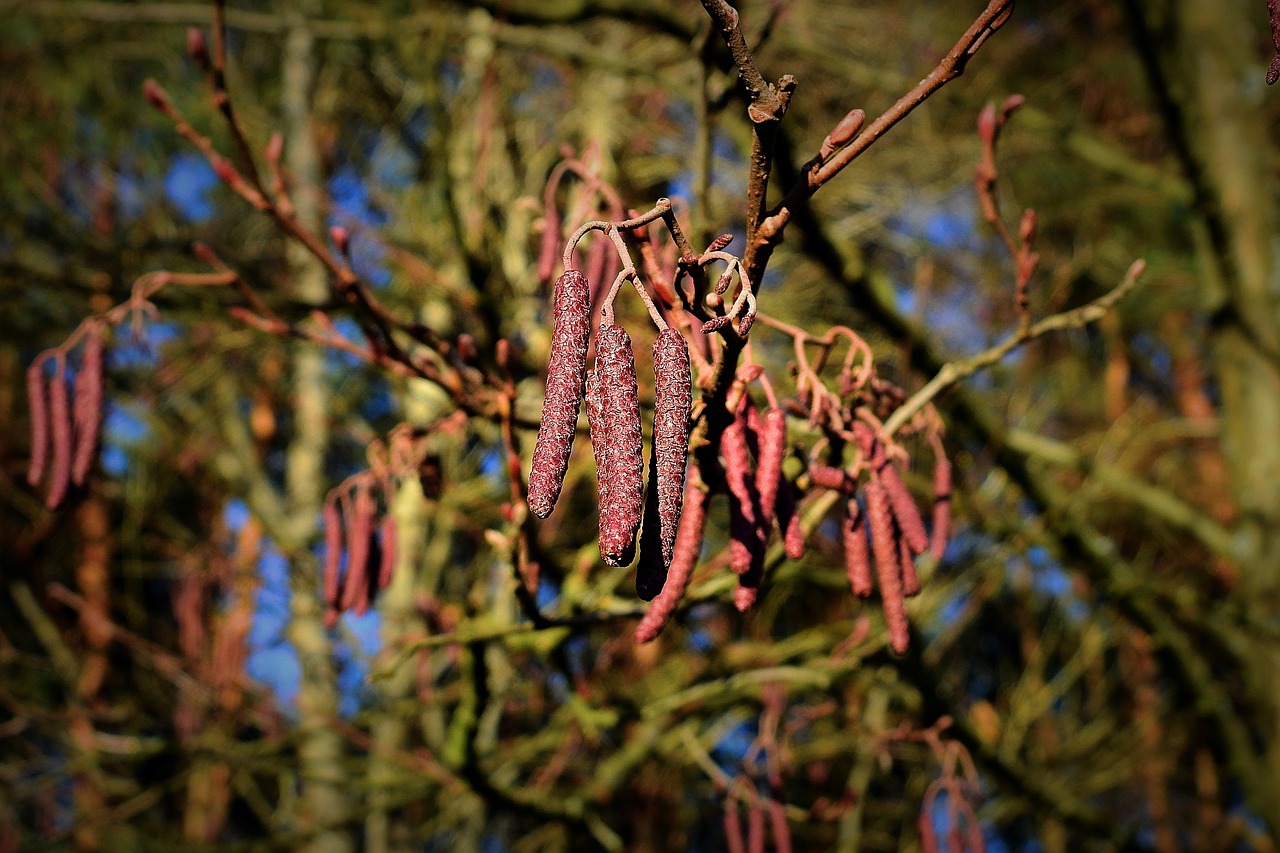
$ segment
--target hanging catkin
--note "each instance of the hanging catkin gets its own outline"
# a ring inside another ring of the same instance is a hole
[[[51,509],[57,508],[65,497],[70,484],[72,457],[73,430],[64,360],[60,355],[55,361],[55,371],[48,384],[52,441],[52,462],[49,492],[46,498],[46,506]]]
[[[397,554],[397,528],[394,517],[388,512],[381,521],[379,527],[380,559],[379,573],[377,584],[379,590],[388,586],[392,580]]]
[[[33,487],[38,486],[44,476],[48,462],[49,444],[49,418],[48,403],[43,372],[43,359],[38,359],[28,367],[26,374],[26,384],[30,411],[31,441],[30,459],[27,477],[28,484]]]
[[[549,516],[560,494],[572,447],[586,376],[586,359],[590,322],[590,294],[587,280],[580,270],[564,271],[555,283],[553,301],[554,324],[544,406],[529,481],[528,503],[531,511],[541,519]]]
[[[78,486],[83,485],[91,469],[98,450],[104,392],[104,325],[95,321],[89,327],[79,370],[76,376],[75,387],[74,417],[76,430],[71,482]]]
[[[869,546],[867,536],[866,514],[862,510],[855,497],[850,497],[845,504],[845,514],[842,525],[844,553],[847,575],[852,591],[861,598],[869,597],[872,592],[872,582]]]
[[[325,501],[322,514],[325,544],[325,554],[322,578],[323,597],[327,605],[334,608],[338,607],[340,592],[340,564],[343,526],[341,514],[335,500]]]
[[[951,519],[952,485],[952,466],[942,450],[940,441],[935,447],[935,460],[933,472],[933,499],[932,522],[933,527],[930,546],[931,555],[935,561],[941,561],[950,535]]]
[[[689,439],[689,421],[692,399],[692,386],[689,348],[682,334],[674,328],[669,328],[659,334],[653,345],[655,389],[654,442],[657,462],[659,515],[662,525],[661,539],[663,564],[669,566],[673,554],[684,491]]]
[[[705,511],[708,498],[707,494],[693,478],[688,478],[673,556],[662,590],[653,601],[635,631],[635,642],[642,644],[650,642],[658,636],[670,619],[687,588],[701,552],[705,518]]]
[[[747,438],[745,405],[725,428],[722,434],[720,450],[724,465],[726,485],[729,493],[730,527],[730,561],[732,569],[740,576],[750,573],[758,557],[762,563],[764,550],[759,529],[759,499],[750,465],[750,453]]]
[[[780,483],[776,504],[776,509],[779,527],[783,531],[785,551],[788,558],[797,560],[804,556],[806,547],[805,536],[796,504],[794,488],[790,481],[784,481]]]
[[[923,553],[929,546],[929,540],[919,511],[897,468],[889,458],[882,443],[869,426],[861,422],[856,422],[853,430],[866,464],[873,476],[878,477],[884,489],[895,520],[913,554]]]
[[[894,536],[893,520],[888,498],[879,477],[873,472],[866,488],[867,513],[883,610],[891,646],[898,653],[904,652],[908,646],[909,632],[904,606],[897,546]]]
[[[362,484],[356,491],[347,529],[348,557],[346,574],[340,603],[342,610],[352,610],[367,594],[369,580],[367,572],[376,506],[375,502],[367,487]]]
[[[617,567],[629,563],[634,555],[635,536],[640,524],[643,507],[643,451],[637,381],[630,337],[622,327],[610,323],[601,325],[597,333],[597,353],[595,367],[587,390],[592,442],[596,458],[600,500],[600,551],[606,563]]]
[[[782,464],[786,442],[786,415],[781,409],[771,408],[764,414],[760,437],[756,480],[761,510],[760,524],[766,532],[773,524],[780,485]]]

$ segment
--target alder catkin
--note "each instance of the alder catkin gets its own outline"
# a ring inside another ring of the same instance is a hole
[[[570,455],[586,378],[586,359],[590,322],[590,294],[587,279],[579,270],[567,270],[556,280],[553,299],[554,324],[543,411],[529,481],[528,503],[531,511],[541,519],[549,516],[560,494]]]
[[[895,520],[913,554],[923,553],[929,546],[929,541],[921,515],[897,468],[889,458],[883,444],[866,424],[859,422],[854,424],[854,433],[867,464],[874,476],[878,476],[884,488]]]
[[[936,562],[942,560],[950,534],[952,507],[952,465],[944,454],[937,449],[933,472],[933,490],[932,531],[930,547],[931,555]]]
[[[806,546],[805,535],[797,508],[794,489],[790,481],[785,481],[780,484],[776,505],[776,510],[779,527],[783,532],[785,552],[788,558],[797,560],[804,556]]]
[[[687,588],[701,553],[708,494],[690,477],[687,482],[672,560],[662,590],[653,601],[635,631],[635,641],[639,644],[649,643],[658,636],[670,619]]]
[[[104,393],[104,325],[96,322],[89,327],[82,355],[80,369],[76,376],[74,412],[75,428],[75,440],[72,481],[77,486],[83,485],[92,467],[98,451]]]
[[[46,506],[50,509],[57,508],[65,497],[70,484],[72,457],[73,427],[69,402],[69,394],[63,358],[55,359],[55,371],[48,384],[52,441],[52,464],[49,491],[46,498]]]
[[[909,632],[904,606],[897,546],[894,538],[893,521],[888,497],[879,477],[873,472],[866,488],[867,513],[883,610],[891,646],[898,653],[904,652],[908,646]]]
[[[689,437],[689,420],[692,398],[692,387],[689,350],[683,335],[675,328],[669,328],[657,336],[652,347],[655,381],[655,400],[653,438],[657,502],[657,533],[663,575],[671,562],[676,539],[685,487]]]
[[[375,501],[367,488],[362,485],[356,492],[347,530],[348,555],[347,568],[340,604],[342,610],[352,610],[362,598],[362,589],[367,596],[368,582],[368,561],[376,507]]]
[[[730,527],[730,560],[732,569],[740,576],[750,572],[758,556],[762,562],[764,550],[759,528],[759,499],[750,465],[745,406],[726,427],[722,434],[720,451],[724,464],[726,485],[729,493]]]
[[[33,487],[38,486],[44,476],[48,461],[49,445],[49,420],[48,403],[43,373],[43,359],[38,359],[28,367],[26,374],[26,384],[30,411],[31,439],[30,459],[27,476],[27,483]]]
[[[398,542],[397,526],[393,515],[387,514],[380,523],[379,528],[380,554],[380,563],[377,587],[380,590],[388,586],[392,578],[396,561]]]
[[[589,420],[594,416],[591,426],[591,435],[596,458],[600,499],[600,551],[606,563],[615,566],[627,565],[634,555],[635,537],[640,524],[643,507],[643,448],[636,372],[630,337],[625,330],[614,324],[602,324],[598,330],[596,364],[587,390]]]
[[[895,526],[896,544],[898,550],[903,596],[909,598],[917,596],[922,589],[914,563],[914,555],[900,531]]]
[[[786,444],[786,413],[780,409],[771,408],[764,414],[759,441],[759,450],[756,479],[761,509],[760,525],[767,531],[772,524],[776,513],[776,506],[781,480],[781,470]]]
[[[335,607],[339,604],[340,584],[340,562],[342,546],[342,517],[335,501],[325,501],[322,513],[324,531],[325,551],[322,580],[323,599],[328,606]]]
[[[855,498],[850,498],[845,504],[845,513],[842,525],[842,533],[846,570],[852,591],[860,597],[865,598],[870,596],[872,592],[870,553],[867,535],[866,515],[862,510]]]

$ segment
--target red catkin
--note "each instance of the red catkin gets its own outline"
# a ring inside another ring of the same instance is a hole
[[[941,561],[950,537],[952,510],[952,465],[940,448],[936,448],[933,475],[933,487],[932,532],[930,546],[931,555],[935,561]]]
[[[733,595],[733,600],[735,608],[740,612],[745,612],[753,607],[758,597],[758,586],[752,586],[746,585],[747,576],[745,574],[739,578],[739,584],[735,589]]]
[[[786,444],[786,413],[780,409],[772,408],[764,414],[759,440],[759,450],[756,479],[761,511],[760,525],[767,531],[774,521],[781,478],[781,470]]]
[[[49,491],[46,498],[46,505],[50,510],[58,507],[65,497],[70,484],[72,457],[73,429],[64,361],[61,356],[55,359],[55,371],[48,384],[52,441],[52,464]]]
[[[774,848],[777,853],[792,853],[793,847],[784,807],[782,803],[776,798],[771,798],[768,803],[771,831],[774,843]]]
[[[747,823],[748,827],[747,842],[748,853],[765,853],[765,814],[758,800],[754,799],[748,802],[748,810]]]
[[[708,495],[692,477],[687,482],[672,560],[662,590],[652,602],[635,631],[635,641],[639,644],[649,643],[658,636],[669,621],[687,588],[701,552]]]
[[[780,483],[776,506],[776,510],[779,526],[783,531],[785,552],[788,558],[797,560],[804,556],[806,548],[805,535],[797,508],[793,485],[788,481]]]
[[[834,466],[822,464],[814,464],[809,467],[810,479],[814,486],[832,491],[851,491],[854,483],[844,470]]]
[[[893,516],[913,554],[923,553],[929,546],[929,539],[921,516],[910,493],[896,468],[886,453],[883,445],[868,425],[859,422],[854,424],[854,432],[869,469],[878,477],[883,485],[892,509]]]
[[[842,526],[844,552],[847,575],[852,591],[860,597],[867,598],[872,592],[870,550],[868,542],[866,516],[855,498],[850,498],[846,503],[846,510]]]
[[[729,493],[730,527],[730,559],[733,570],[740,576],[753,572],[755,562],[763,562],[764,548],[759,523],[759,499],[750,465],[745,406],[723,431],[720,450],[724,464],[726,484]]]
[[[598,330],[596,363],[588,389],[588,416],[591,421],[591,436],[596,459],[600,498],[600,550],[605,563],[615,566],[627,565],[634,555],[635,537],[640,524],[643,508],[643,451],[637,381],[630,337],[625,330],[614,324],[602,324]]]
[[[322,582],[323,597],[326,604],[331,607],[335,607],[339,604],[340,586],[340,562],[342,546],[342,518],[335,500],[325,501],[322,514],[325,544],[325,555],[323,567]]]
[[[731,793],[726,800],[724,808],[724,827],[726,839],[726,846],[728,853],[745,853],[745,847],[742,832],[738,807],[736,799]]]
[[[673,558],[685,488],[689,434],[688,424],[692,398],[692,387],[688,346],[678,329],[669,328],[658,335],[653,345],[653,357],[655,380],[655,401],[651,471],[641,548],[641,559],[637,574],[637,589],[642,599],[649,600],[661,590],[663,581]]]
[[[390,584],[396,563],[398,542],[397,526],[392,515],[387,514],[379,524],[380,564],[377,586],[380,591]]]
[[[914,556],[901,532],[895,527],[896,542],[898,550],[903,595],[908,598],[917,596],[921,590],[921,586],[914,562]]]
[[[367,597],[368,581],[367,571],[371,537],[376,509],[376,504],[367,487],[361,485],[356,492],[347,530],[348,556],[346,575],[340,603],[341,610],[350,610],[357,606],[361,599]]]
[[[33,487],[38,486],[44,476],[48,462],[49,444],[49,413],[43,371],[43,359],[38,359],[28,367],[26,374],[26,384],[30,411],[31,439],[30,459],[27,476],[27,483]]]
[[[76,376],[74,412],[75,426],[75,442],[72,472],[72,482],[78,486],[84,485],[98,452],[104,394],[104,326],[100,323],[93,323],[89,328],[82,356],[80,369]]]
[[[555,282],[553,301],[554,324],[544,406],[530,474],[528,502],[531,511],[541,519],[549,516],[560,494],[570,455],[586,378],[586,359],[590,322],[590,297],[587,279],[579,270],[566,270]]]
[[[894,539],[893,520],[888,498],[879,477],[873,472],[866,488],[867,512],[883,609],[891,647],[898,653],[904,652],[908,646],[909,630],[904,607],[897,547]]]

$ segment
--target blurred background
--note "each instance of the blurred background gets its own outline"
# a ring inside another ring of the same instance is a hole
[[[806,557],[773,564],[756,608],[742,616],[730,604],[725,500],[713,499],[702,562],[684,607],[656,643],[637,647],[631,575],[596,555],[594,463],[581,441],[556,515],[527,529],[514,512],[502,418],[460,407],[455,393],[358,356],[372,338],[367,314],[334,294],[331,270],[243,197],[174,123],[175,110],[228,161],[246,162],[199,56],[218,53],[213,6],[196,2],[0,1],[0,850],[812,850],[877,851],[1274,850],[1280,830],[1280,276],[1277,272],[1277,93],[1264,82],[1275,49],[1262,0],[1025,0],[958,78],[914,112],[801,209],[761,283],[760,311],[817,335],[843,323],[873,343],[880,375],[913,392],[948,361],[977,353],[1017,331],[1013,259],[983,216],[974,187],[980,109],[1018,93],[1027,99],[1002,128],[997,156],[999,205],[1011,228],[1032,208],[1039,223],[1029,305],[1036,319],[1078,307],[1116,287],[1135,258],[1148,264],[1139,289],[1098,323],[1042,337],[937,398],[954,473],[954,533],[941,561],[922,560],[908,653],[889,652],[879,605],[848,592],[837,513],[812,519]],[[300,0],[232,5],[225,10],[225,88],[247,150],[269,184],[269,141],[276,132],[296,214],[395,316],[422,328],[394,340],[433,351],[447,375],[509,376],[527,471],[550,344],[549,287],[537,267],[546,231],[609,213],[608,192],[638,211],[669,195],[694,246],[742,229],[751,126],[731,58],[703,8],[691,0],[487,0],[422,4]],[[850,108],[876,117],[932,69],[983,9],[981,2],[740,2],[736,8],[763,75],[799,80],[779,131],[772,202]],[[243,293],[227,286],[167,286],[108,332],[102,449],[93,473],[54,511],[26,478],[32,435],[24,373],[41,352],[64,344],[84,319],[128,301],[140,276],[209,274],[203,243],[287,324],[328,315],[335,347],[243,323]],[[324,609],[321,508],[331,490],[373,468],[397,424],[409,424],[417,476],[396,476],[377,504],[397,525],[394,573],[363,614]],[[758,324],[752,349],[782,396],[794,396],[791,339]],[[541,580],[522,608],[514,552],[541,565]],[[549,174],[568,158],[595,182],[570,177],[544,201]],[[921,507],[931,499],[927,464],[907,475]],[[618,312],[642,330],[645,309],[624,294]],[[802,457],[816,437],[793,419],[790,441]],[[170,115],[147,104],[148,77],[167,93]],[[498,369],[498,340],[510,341],[509,374]],[[653,335],[634,333],[642,361]]]

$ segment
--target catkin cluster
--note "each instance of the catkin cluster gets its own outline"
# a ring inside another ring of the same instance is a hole
[[[635,362],[630,335],[610,319],[600,325],[595,335],[596,357],[592,371],[587,372],[586,357],[590,325],[590,289],[585,275],[571,268],[557,280],[553,300],[554,324],[545,401],[529,481],[529,507],[537,517],[549,516],[561,491],[574,436],[579,408],[585,395],[590,435],[596,463],[599,504],[599,544],[603,561],[612,566],[628,565],[635,557],[637,532],[644,526],[636,589],[643,598],[652,599],[662,589],[674,556],[684,493],[692,390],[689,351],[683,336],[672,327],[661,331],[654,343],[655,399],[654,437],[646,502],[641,419]]]
[[[397,529],[393,517],[387,512],[379,522],[372,477],[358,477],[353,485],[349,482],[331,492],[323,505],[322,518],[324,531],[325,555],[322,577],[322,587],[326,610],[326,622],[331,627],[336,623],[341,613],[350,610],[362,615],[367,611],[373,594],[390,584],[397,556]],[[341,559],[345,542],[347,557],[345,575],[341,570]],[[370,571],[377,566],[376,577]]]
[[[51,509],[58,507],[66,497],[72,485],[83,486],[91,470],[99,448],[104,397],[105,323],[90,320],[85,328],[85,338],[73,387],[69,387],[65,354],[60,349],[44,353],[31,364],[26,375],[31,425],[31,453],[27,477],[28,484],[34,487],[48,479],[46,505]],[[50,361],[54,364],[53,375],[45,380],[45,364]]]

